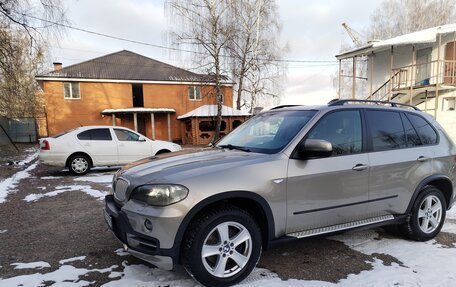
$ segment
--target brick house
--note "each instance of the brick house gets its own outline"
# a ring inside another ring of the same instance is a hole
[[[35,77],[43,91],[45,105],[47,129],[49,136],[80,126],[93,125],[118,125],[131,128],[152,139],[170,140],[182,143],[185,122],[177,120],[179,116],[184,115],[202,106],[215,104],[214,82],[211,76],[194,73],[129,51],[124,50],[63,68],[60,63],[54,63],[54,71]],[[232,107],[233,84],[225,80],[222,84],[224,106]],[[192,142],[186,142],[190,144],[197,144]]]

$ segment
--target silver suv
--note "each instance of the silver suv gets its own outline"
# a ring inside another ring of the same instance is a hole
[[[106,196],[105,218],[109,226],[128,252],[161,268],[172,269],[174,264],[182,264],[191,276],[204,285],[215,286],[228,286],[243,280],[252,270],[259,259],[261,251],[285,239],[306,237],[366,226],[397,225],[407,238],[423,241],[433,238],[442,228],[446,212],[455,200],[455,147],[440,125],[430,116],[411,106],[388,102],[338,100],[323,106],[297,106],[279,107],[255,116],[224,138],[213,148],[178,152],[145,159],[125,167],[114,176],[113,194]]]

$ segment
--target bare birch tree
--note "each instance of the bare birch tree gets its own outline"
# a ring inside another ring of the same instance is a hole
[[[275,1],[259,0],[230,0],[230,18],[234,20],[232,24],[235,32],[228,43],[228,52],[230,56],[230,61],[233,76],[237,84],[237,89],[236,108],[241,110],[241,107],[246,106],[251,110],[259,101],[260,96],[269,99],[278,98],[278,87],[280,83],[280,78],[283,73],[282,65],[276,60],[280,59],[283,50],[278,43],[278,37],[280,30],[279,18]]]
[[[195,60],[200,66],[205,68],[206,72],[212,75],[215,83],[214,91],[217,108],[217,112],[215,134],[212,142],[218,141],[220,134],[223,96],[221,86],[222,88],[223,74],[226,72],[223,54],[226,50],[229,41],[233,34],[232,26],[228,16],[229,8],[228,2],[223,0],[169,0],[165,4],[170,15],[176,21],[178,25],[171,35],[175,45],[195,50]]]
[[[37,95],[39,88],[34,78],[42,66],[44,55],[49,37],[54,37],[64,31],[60,24],[66,22],[64,10],[60,0],[42,0],[38,1],[20,0],[0,0],[0,114],[11,117],[35,116],[37,111],[42,108]]]

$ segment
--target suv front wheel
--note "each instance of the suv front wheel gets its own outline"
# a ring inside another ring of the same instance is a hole
[[[182,261],[185,268],[196,280],[206,286],[229,286],[238,283],[248,276],[255,266],[260,256],[262,246],[261,233],[257,224],[250,214],[243,210],[234,206],[223,206],[223,207],[211,210],[202,214],[193,221],[190,225],[184,239],[182,254]]]
[[[400,227],[406,237],[418,241],[425,241],[434,238],[440,231],[445,220],[446,212],[446,204],[445,199],[441,191],[433,186],[426,186],[419,195],[415,201],[410,215],[406,222]]]

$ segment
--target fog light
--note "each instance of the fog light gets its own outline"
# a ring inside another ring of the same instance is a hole
[[[148,219],[147,218],[144,222],[144,225],[147,231],[150,231],[148,232],[152,231],[153,227],[152,222]]]

